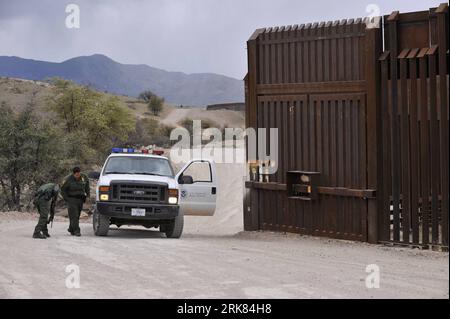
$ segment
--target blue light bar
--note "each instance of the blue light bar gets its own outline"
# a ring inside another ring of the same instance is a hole
[[[135,153],[135,150],[132,148],[112,148],[112,153]]]

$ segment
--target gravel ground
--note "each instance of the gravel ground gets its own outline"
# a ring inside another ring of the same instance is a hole
[[[82,238],[70,237],[66,230],[69,222],[60,216],[50,230],[52,238],[41,240],[32,239],[31,235],[37,218],[36,214],[0,213],[0,298],[449,298],[449,254],[405,248],[397,248],[302,236],[270,233],[202,234],[197,232],[197,225],[187,217],[185,234],[181,240],[166,239],[161,233],[140,228],[111,229],[109,238],[94,237],[90,223],[82,223]],[[368,289],[365,284],[366,268],[370,264],[377,264],[380,268],[380,289]],[[77,264],[80,270],[80,288],[70,289],[66,288],[66,265]]]

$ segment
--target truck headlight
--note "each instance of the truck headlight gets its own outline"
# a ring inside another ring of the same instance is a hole
[[[178,203],[178,190],[176,189],[169,189],[168,192],[168,203],[173,205]]]
[[[101,194],[100,196],[100,200],[103,201],[108,201],[109,199],[109,195],[107,194]]]

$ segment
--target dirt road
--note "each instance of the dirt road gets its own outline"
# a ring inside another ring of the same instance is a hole
[[[393,248],[341,241],[267,233],[245,233],[217,235],[199,235],[187,217],[185,236],[179,240],[168,240],[161,233],[138,228],[132,229],[111,230],[108,238],[94,237],[90,224],[82,224],[82,238],[70,237],[66,231],[67,223],[58,222],[53,225],[52,238],[44,240],[34,240],[31,235],[35,220],[7,220],[0,217],[0,298],[333,298],[449,298],[449,255],[444,253]],[[380,289],[367,289],[365,285],[365,269],[367,264],[377,264],[381,271]],[[80,270],[80,288],[66,289],[66,266],[70,264],[77,264]]]
[[[166,125],[175,126],[179,126],[179,122],[186,118],[189,118],[193,120],[210,120],[216,123],[220,126],[234,127],[239,128],[244,126],[245,121],[243,112],[234,111],[226,110],[213,110],[207,111],[203,109],[197,109],[193,108],[189,109],[183,109],[175,108],[169,112],[165,118],[163,118],[161,122]]]

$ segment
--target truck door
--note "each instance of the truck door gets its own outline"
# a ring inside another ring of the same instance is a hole
[[[179,185],[180,199],[180,209],[183,211],[184,215],[191,216],[213,216],[216,208],[217,188],[216,174],[214,162],[207,160],[192,160],[182,168],[176,176]]]

